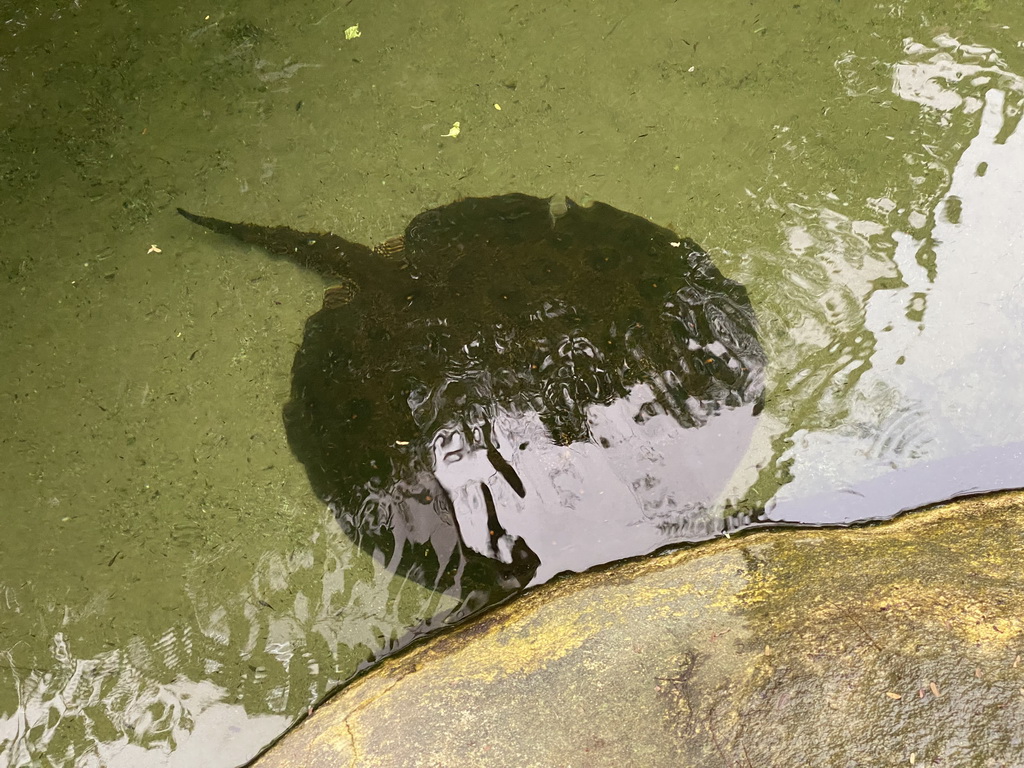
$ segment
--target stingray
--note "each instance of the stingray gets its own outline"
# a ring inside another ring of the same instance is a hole
[[[649,552],[669,543],[703,537],[715,524],[716,506],[749,445],[764,395],[765,356],[757,337],[756,318],[744,286],[724,277],[699,244],[635,215],[598,202],[582,207],[569,199],[508,195],[465,199],[416,215],[401,236],[372,248],[336,235],[224,221],[178,210],[191,221],[294,262],[330,280],[321,309],[309,318],[292,369],[291,395],[282,412],[290,447],[349,538],[389,568],[436,590],[457,594],[471,611],[558,574]]]

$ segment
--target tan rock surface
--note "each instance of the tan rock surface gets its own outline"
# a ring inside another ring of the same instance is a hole
[[[892,523],[847,530],[776,530],[753,533],[550,583],[481,618],[386,662],[340,692],[255,763],[260,768],[346,766],[701,766],[1016,766],[1024,764],[1024,526],[1024,492],[1006,492],[909,514]]]

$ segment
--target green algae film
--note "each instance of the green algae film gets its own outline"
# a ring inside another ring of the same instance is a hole
[[[707,248],[726,276],[748,286],[771,364],[764,464],[736,482],[763,503],[785,488],[796,500],[971,447],[1020,439],[1019,364],[1014,347],[1016,246],[1021,50],[1017,2],[962,3],[917,0],[886,6],[824,2],[762,9],[738,3],[668,4],[475,4],[443,16],[431,5],[326,9],[306,3],[216,9],[154,3],[108,4],[44,2],[7,11],[0,47],[7,109],[1,114],[0,298],[0,517],[0,760],[13,764],[232,765],[244,760],[369,660],[399,645],[409,629],[451,609],[452,600],[390,573],[345,540],[290,454],[280,420],[298,330],[323,301],[320,282],[243,250],[230,259],[185,229],[173,206],[238,213],[311,231],[341,230],[367,244],[391,238],[415,213],[464,197],[516,190],[605,201],[693,238]],[[664,699],[685,712],[686,688],[664,669]],[[356,23],[363,36],[346,42],[343,31]],[[441,138],[458,119],[459,138]]]

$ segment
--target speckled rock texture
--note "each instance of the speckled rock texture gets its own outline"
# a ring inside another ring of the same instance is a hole
[[[855,529],[762,531],[557,581],[383,664],[344,689],[255,763],[259,768],[349,766],[588,766],[754,767],[759,766],[1018,766],[1024,763],[1024,492],[1006,492],[910,513],[893,522]]]

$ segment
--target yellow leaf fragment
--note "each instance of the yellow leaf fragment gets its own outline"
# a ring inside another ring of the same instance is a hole
[[[502,108],[501,108],[500,104],[496,103],[494,103],[494,109],[498,111],[501,111]]]
[[[902,698],[902,695],[894,692],[886,692],[886,696],[894,700],[898,700]]]
[[[1012,665],[1014,668],[1018,667],[1020,662],[1021,658],[1020,654],[1017,654],[1014,661]]]
[[[448,133],[445,134],[441,137],[449,137],[454,138],[458,137],[461,131],[460,123],[459,121],[455,121],[452,126]]]
[[[361,37],[361,33],[359,29],[358,24],[347,27],[344,31],[345,40],[352,40]]]
[[[929,682],[929,687],[932,693],[936,697],[940,697],[941,694],[937,685],[933,682]]]

